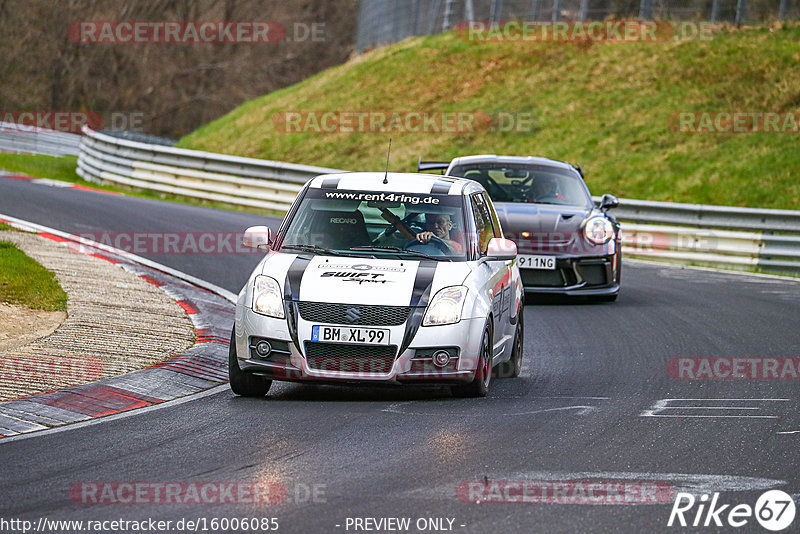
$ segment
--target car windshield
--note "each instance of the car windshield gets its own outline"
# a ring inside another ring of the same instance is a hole
[[[455,166],[448,174],[452,176],[464,177],[479,182],[487,191],[494,202],[532,203],[577,206],[588,206],[592,204],[590,196],[578,172],[549,165],[533,164],[513,164],[498,162],[484,162]]]
[[[461,196],[367,191],[347,191],[310,188],[303,198],[296,213],[288,223],[280,250],[288,253],[305,252],[330,255],[419,259],[428,258],[443,261],[466,261],[463,205]]]

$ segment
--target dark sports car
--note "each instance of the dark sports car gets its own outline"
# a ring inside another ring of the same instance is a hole
[[[526,293],[542,293],[592,297],[598,300],[615,301],[619,292],[621,269],[621,235],[619,222],[607,212],[618,205],[617,198],[609,194],[603,195],[599,208],[595,206],[584,180],[581,167],[541,157],[519,157],[488,155],[458,157],[450,162],[418,162],[419,171],[444,170],[446,175],[468,178],[481,183],[493,201],[505,236],[517,243],[519,265]]]

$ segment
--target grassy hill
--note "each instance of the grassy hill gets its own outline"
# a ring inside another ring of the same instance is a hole
[[[496,116],[500,113],[528,114],[534,118],[534,126],[521,132],[499,132],[479,128],[471,132],[439,133],[392,133],[392,171],[415,170],[417,158],[447,160],[458,155],[485,153],[539,155],[581,163],[593,194],[612,192],[621,197],[683,202],[800,209],[800,133],[688,133],[676,131],[675,118],[679,112],[753,111],[791,113],[800,120],[800,25],[715,30],[710,40],[610,43],[469,42],[454,32],[437,36],[415,38],[367,53],[295,85],[251,101],[180,140],[182,147],[353,170],[379,170],[384,168],[388,133],[284,133],[273,117],[287,111],[327,110],[348,111],[364,110],[441,112],[458,111]]]

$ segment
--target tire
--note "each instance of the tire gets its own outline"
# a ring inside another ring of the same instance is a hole
[[[240,369],[236,352],[235,336],[232,330],[229,352],[229,381],[231,389],[236,395],[248,397],[261,397],[265,396],[271,387],[272,381],[259,376],[244,372]]]
[[[515,378],[519,376],[521,371],[524,343],[524,307],[521,304],[517,322],[517,326],[513,343],[511,357],[508,361],[498,364],[496,371],[497,378]]]
[[[454,396],[461,397],[486,397],[491,380],[492,372],[492,332],[491,328],[488,324],[483,333],[478,365],[473,381],[467,384],[461,385],[451,386],[451,391]]]

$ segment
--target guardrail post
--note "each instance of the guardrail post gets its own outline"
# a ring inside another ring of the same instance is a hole
[[[579,19],[583,21],[587,20],[588,12],[588,0],[581,0],[580,8]]]
[[[780,0],[779,7],[778,16],[778,20],[783,20],[786,18],[786,14],[788,7],[788,0]]]
[[[639,17],[640,20],[651,20],[653,15],[652,14],[652,0],[641,0],[640,6]]]
[[[746,6],[746,0],[737,0],[737,3],[735,19],[735,24],[738,28],[741,24],[745,16]]]
[[[560,19],[562,6],[561,0],[554,0],[553,6],[553,10],[551,15],[551,19],[552,21],[556,21]]]

